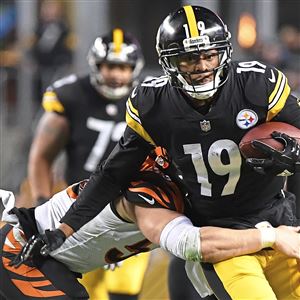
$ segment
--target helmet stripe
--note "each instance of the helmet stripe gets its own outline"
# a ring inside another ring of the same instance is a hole
[[[192,6],[188,5],[190,6],[185,6],[183,7],[186,15],[190,32],[191,37],[195,37],[199,36],[199,32],[197,26],[197,24],[194,12]]]
[[[113,30],[113,36],[114,52],[116,53],[120,53],[121,49],[121,45],[123,44],[124,38],[123,32],[122,30],[118,28]]]

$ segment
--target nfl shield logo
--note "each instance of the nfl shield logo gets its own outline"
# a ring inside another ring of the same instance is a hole
[[[210,121],[204,120],[202,121],[200,121],[200,127],[202,131],[207,132],[211,130],[211,126]]]

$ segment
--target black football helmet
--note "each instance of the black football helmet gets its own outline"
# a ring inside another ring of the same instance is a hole
[[[232,49],[230,41],[231,35],[223,21],[214,13],[206,8],[198,6],[192,6],[188,5],[181,8],[167,16],[161,25],[158,30],[156,47],[159,58],[159,62],[168,76],[172,85],[181,88],[194,98],[201,99],[206,99],[212,96],[220,86],[224,84],[227,80],[229,63],[231,61]],[[208,72],[214,72],[214,81],[199,85],[191,83],[193,80],[186,80],[191,74],[202,73],[198,72],[189,73],[180,71],[178,65],[181,57],[185,55],[197,55],[211,49],[217,50],[219,58],[219,66]]]
[[[132,87],[137,84],[137,79],[144,65],[144,58],[139,43],[130,33],[126,32],[119,28],[115,28],[108,34],[102,37],[97,37],[89,51],[87,57],[88,63],[91,69],[91,82],[103,95],[110,99],[118,99],[128,94]],[[130,85],[117,88],[111,88],[105,85],[98,67],[104,62],[115,64],[124,64],[131,65],[133,69],[132,81]]]

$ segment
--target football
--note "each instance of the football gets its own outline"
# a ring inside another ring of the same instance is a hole
[[[240,151],[244,158],[263,158],[265,157],[264,153],[253,147],[251,143],[254,139],[262,142],[272,147],[277,150],[282,151],[284,147],[282,143],[272,138],[271,133],[275,131],[281,132],[286,134],[297,139],[298,143],[300,143],[300,129],[286,123],[280,122],[268,122],[257,126],[247,132],[243,137],[239,144]]]

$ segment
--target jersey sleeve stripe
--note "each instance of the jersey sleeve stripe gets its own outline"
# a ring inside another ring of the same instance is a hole
[[[272,93],[269,99],[269,104],[268,108],[267,121],[269,121],[272,119],[282,110],[289,95],[291,90],[288,84],[287,78],[280,72],[278,73],[281,74],[281,81],[278,86],[276,94],[273,95],[273,93]],[[274,95],[272,100],[271,96]]]
[[[268,108],[269,110],[273,108],[281,97],[285,91],[287,84],[287,80],[285,76],[283,74],[282,80],[281,80],[279,88],[274,98],[271,101],[271,98],[269,98],[269,104]]]
[[[145,140],[155,146],[157,145],[155,143],[150,136],[145,130],[140,123],[139,123],[134,119],[131,116],[128,112],[127,110],[126,112],[126,122],[129,127],[133,130],[140,136]]]
[[[184,10],[187,18],[189,30],[190,30],[191,37],[195,37],[199,36],[198,27],[197,29],[197,24],[194,12],[192,6],[188,5],[189,6],[184,6]]]
[[[126,104],[127,109],[126,112],[126,122],[128,126],[136,132],[145,140],[155,146],[155,144],[151,137],[150,136],[143,127],[141,123],[141,121],[139,117],[138,110],[134,108],[130,100],[129,98]]]
[[[48,112],[53,112],[63,113],[65,109],[64,108],[62,104],[57,98],[56,94],[54,92],[50,91],[44,93],[42,105],[45,111]]]
[[[128,114],[136,121],[141,124],[141,119],[140,121],[138,110],[134,108],[132,104],[130,99],[128,99],[127,103],[126,101],[126,106]]]
[[[281,82],[282,82],[282,78],[283,76],[282,72],[278,71],[278,77],[275,87],[273,91],[269,97],[269,103],[272,102],[272,101],[277,93]]]

